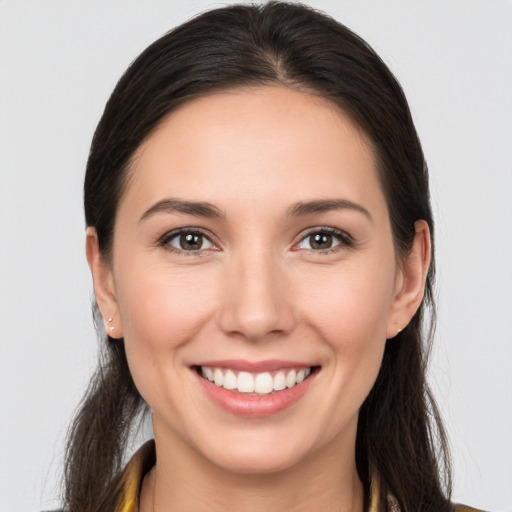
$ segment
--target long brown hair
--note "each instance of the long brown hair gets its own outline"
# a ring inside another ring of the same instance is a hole
[[[396,251],[401,258],[411,250],[415,220],[424,219],[433,231],[426,164],[405,96],[395,77],[368,44],[346,27],[326,15],[299,4],[272,2],[264,5],[235,5],[207,12],[172,30],[147,48],[133,63],[119,81],[107,104],[94,136],[87,165],[84,192],[86,225],[95,227],[103,257],[109,261],[117,206],[125,186],[126,172],[134,152],[169,112],[186,102],[218,89],[271,83],[313,92],[336,104],[364,131],[372,142],[377,156],[379,177],[387,201]],[[408,326],[395,338],[387,341],[381,369],[375,385],[360,410],[356,448],[357,465],[360,477],[368,489],[371,471],[379,475],[382,511],[386,510],[385,496],[392,494],[403,512],[451,511],[448,498],[450,483],[446,440],[437,409],[425,379],[431,333],[423,324],[424,308],[430,306],[430,327],[434,320],[433,288],[434,266],[432,262],[427,279],[424,302]],[[126,447],[136,421],[147,409],[134,384],[128,368],[123,342],[102,334],[99,364],[70,430],[65,465],[65,506],[68,511],[107,512],[113,509],[120,472],[126,456]]]

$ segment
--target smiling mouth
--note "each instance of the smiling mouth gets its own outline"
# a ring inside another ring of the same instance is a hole
[[[319,370],[319,366],[295,368],[288,368],[276,371],[255,373],[248,372],[216,367],[202,366],[198,366],[194,368],[200,376],[218,387],[237,393],[259,396],[264,396],[295,387]]]

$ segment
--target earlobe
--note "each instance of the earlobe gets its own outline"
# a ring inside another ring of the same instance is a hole
[[[87,227],[86,232],[86,253],[87,259],[92,275],[96,300],[102,316],[104,320],[106,333],[112,338],[120,338],[123,336],[122,331],[122,326],[115,292],[114,281],[111,266],[104,258],[100,252],[96,230],[92,227]]]
[[[397,280],[397,285],[393,302],[388,319],[387,330],[387,339],[395,337],[402,330],[406,327],[420,306],[424,295],[426,280],[431,260],[431,247],[430,230],[425,220],[418,220],[415,224],[415,236],[412,249],[402,263]]]

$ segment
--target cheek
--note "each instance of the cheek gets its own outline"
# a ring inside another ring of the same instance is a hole
[[[372,265],[362,267],[347,266],[334,273],[331,268],[317,274],[308,281],[303,279],[301,288],[295,294],[303,298],[303,314],[314,329],[321,334],[335,350],[357,351],[373,341],[381,343],[385,340],[388,315],[391,307],[394,281],[389,277],[395,271]]]
[[[183,364],[181,347],[193,339],[208,321],[214,309],[216,284],[211,273],[202,272],[200,268],[180,269],[173,272],[165,265],[148,265],[147,260],[142,266],[132,262],[119,269],[116,290],[123,330],[125,349],[129,367],[139,393],[153,410],[159,410],[164,407],[174,411],[178,405],[171,390],[181,388],[179,377]],[[185,399],[188,391],[184,389],[181,393]]]
[[[178,345],[190,338],[202,322],[214,303],[214,276],[198,267],[174,270],[158,265],[152,266],[146,265],[134,269],[127,268],[119,278],[120,286],[116,286],[125,339],[129,342],[139,343],[157,348],[167,348]]]
[[[382,272],[367,271],[372,266],[361,269],[347,268],[335,275],[331,274],[324,282],[317,275],[315,287],[309,286],[309,291],[308,306],[304,315],[308,320],[310,330],[315,333],[326,349],[325,367],[327,386],[330,391],[326,396],[331,396],[334,402],[330,412],[332,423],[330,427],[331,435],[336,435],[342,425],[346,425],[350,418],[355,418],[362,404],[371,390],[379,373],[386,341],[386,327],[393,294],[393,282],[389,277],[390,273],[381,268]]]

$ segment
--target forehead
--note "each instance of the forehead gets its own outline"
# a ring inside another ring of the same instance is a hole
[[[328,197],[334,193],[344,195],[353,200],[368,202],[382,196],[377,176],[374,154],[371,144],[362,131],[334,104],[320,97],[279,86],[271,87],[249,88],[219,92],[188,102],[166,117],[139,148],[132,161],[126,193],[121,202],[149,203],[159,200],[163,195],[178,196],[215,202],[237,198],[264,204],[282,198],[284,192],[290,202],[304,199],[305,193],[311,199]]]

